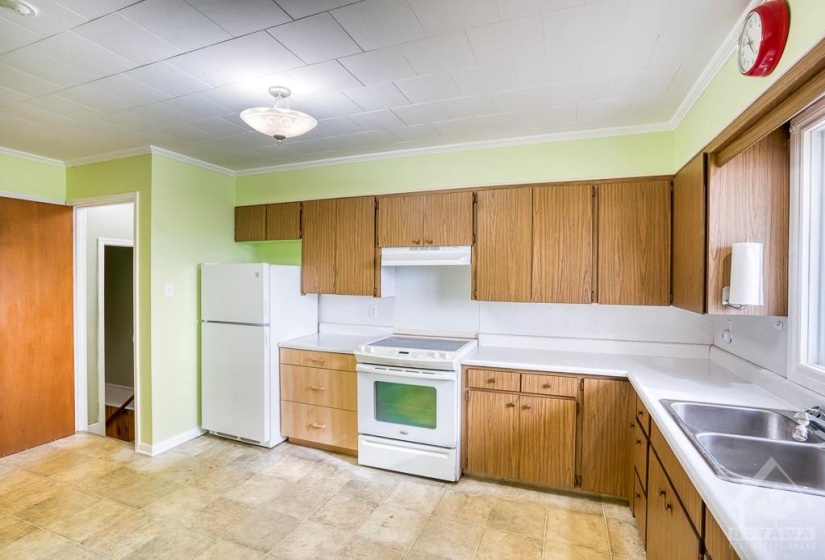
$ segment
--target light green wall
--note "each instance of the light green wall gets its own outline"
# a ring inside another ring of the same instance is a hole
[[[252,260],[255,262],[264,262],[274,264],[299,266],[301,263],[301,241],[281,241],[250,243],[245,243],[250,249],[252,253]]]
[[[151,361],[153,430],[152,440],[156,443],[200,426],[199,264],[205,262],[248,262],[251,257],[248,247],[234,243],[234,178],[160,156],[154,156],[152,168],[152,271],[151,277],[152,307],[152,354]],[[174,286],[174,297],[164,297],[164,285],[169,282]]]
[[[735,55],[731,55],[727,62],[676,129],[675,136],[675,170],[679,169],[706,145],[751,104],[791,66],[825,35],[825,3],[821,0],[789,0],[791,15],[791,24],[789,37],[784,54],[776,70],[770,76],[762,78],[745,77],[738,72]]]
[[[51,199],[61,201],[66,199],[66,176],[64,167],[34,161],[4,154],[0,154],[0,192]]]
[[[283,201],[316,199],[344,196],[492,185],[671,174],[673,170],[673,134],[669,132],[567,141],[444,153],[242,176],[237,179],[236,204],[244,205]]]

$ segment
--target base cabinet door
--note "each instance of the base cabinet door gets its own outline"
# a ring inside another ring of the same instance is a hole
[[[467,424],[472,428],[468,430],[467,445],[467,470],[474,473],[512,479],[518,478],[518,470],[519,396],[515,394],[470,390],[468,394]]]
[[[576,400],[541,397],[533,397],[519,396],[520,418],[520,443],[519,480],[540,485],[560,487],[573,487],[575,483],[574,473],[576,421]]]
[[[627,400],[630,387],[626,380],[617,380],[584,378],[583,383],[582,456],[582,489],[606,495],[623,496],[628,493],[627,453],[625,420],[627,416]]]
[[[647,512],[647,547],[647,560],[695,560],[700,557],[700,540],[694,531],[688,515],[683,508],[675,491],[670,484],[663,468],[656,457],[651,453],[649,469]]]

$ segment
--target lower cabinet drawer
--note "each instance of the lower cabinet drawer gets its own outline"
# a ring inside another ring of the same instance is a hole
[[[647,526],[646,522],[647,518],[647,499],[645,490],[642,486],[638,476],[634,476],[634,482],[633,501],[632,505],[633,513],[637,520],[637,524],[639,529],[642,540],[642,544],[646,549],[646,532]]]
[[[281,388],[281,399],[288,401],[354,411],[357,410],[357,388],[356,373],[352,371],[332,370],[282,364],[280,368]]]
[[[579,380],[575,377],[537,374],[526,374],[522,374],[521,385],[521,392],[573,398],[577,397],[579,388]]]
[[[640,481],[643,490],[647,492],[648,462],[648,440],[642,431],[637,420],[635,424],[633,432],[633,461],[635,469]]]
[[[496,390],[516,392],[520,390],[520,382],[521,374],[514,372],[495,370],[467,369],[467,386],[470,388],[476,388]]]
[[[282,434],[287,437],[353,450],[357,450],[357,441],[358,433],[356,412],[305,404],[281,401]]]
[[[355,371],[356,361],[354,355],[328,352],[298,350],[286,348],[280,349],[280,362],[286,364],[328,369],[347,370]]]

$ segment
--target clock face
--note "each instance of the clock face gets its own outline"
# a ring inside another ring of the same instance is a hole
[[[740,72],[744,74],[750,71],[753,67],[757,60],[763,37],[762,20],[758,12],[751,12],[746,19],[739,37],[738,46],[738,64]]]

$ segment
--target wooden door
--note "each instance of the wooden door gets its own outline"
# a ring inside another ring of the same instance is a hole
[[[336,287],[336,240],[338,232],[337,221],[337,200],[326,200],[308,201],[303,203],[303,231],[302,254],[302,293],[334,294]]]
[[[619,380],[584,378],[582,433],[582,489],[601,494],[625,497],[629,492],[627,471],[628,465],[628,443],[626,423],[628,394],[630,390],[629,381]]]
[[[519,441],[519,396],[515,394],[469,390],[468,394],[467,413],[467,427],[466,470],[471,473],[517,480],[519,473],[518,467],[519,455],[518,449]]]
[[[788,299],[788,262],[790,154],[787,127],[781,127],[743,152],[721,167],[709,164],[709,205],[708,228],[709,235],[707,285],[707,312],[714,314],[761,315],[786,316]],[[747,241],[764,243],[763,268],[763,305],[736,310],[721,306],[721,289],[729,284],[731,243]]]
[[[740,560],[739,556],[731,544],[721,527],[716,520],[709,509],[705,508],[705,539],[706,551],[713,560]]]
[[[398,247],[421,246],[423,242],[422,225],[423,221],[425,196],[402,196],[380,197],[378,201],[377,217],[378,233],[378,247]]]
[[[235,208],[235,242],[250,241],[260,241],[266,239],[266,205],[256,205],[254,206],[243,206]]]
[[[706,219],[706,159],[703,153],[698,155],[677,173],[673,180],[672,220],[672,284],[673,306],[702,314],[705,310]]]
[[[474,299],[488,301],[531,302],[532,220],[532,189],[528,187],[513,187],[509,188],[484,190],[477,193],[476,216],[476,241],[473,258],[474,278]]]
[[[423,232],[423,244],[430,246],[463,246],[472,245],[473,217],[473,201],[471,192],[457,192],[455,193],[429,194],[424,197]]]
[[[266,240],[295,240],[301,238],[301,202],[292,202],[290,203],[284,203],[270,204],[266,205]]]
[[[700,540],[694,531],[689,518],[682,506],[678,496],[668,480],[661,463],[652,455],[650,463],[649,483],[647,501],[647,557],[651,560],[695,560],[700,557]]]
[[[639,181],[625,183],[603,184],[598,186],[598,302],[604,304],[641,305],[669,305],[670,296],[670,181]]]
[[[73,213],[70,207],[4,198],[0,198],[0,353],[0,457],[74,434],[73,292]]]
[[[359,295],[372,296],[376,295],[375,286],[375,197],[357,197],[337,200],[337,238],[335,263],[336,275],[335,293],[343,295]]]
[[[533,187],[532,302],[587,303],[592,302],[593,278],[593,187],[588,185]]]
[[[526,482],[546,486],[563,487],[574,487],[574,474],[576,423],[576,402],[572,399],[562,399],[547,397],[528,397],[523,395],[519,397],[520,416],[519,421],[520,427],[519,480]]]

